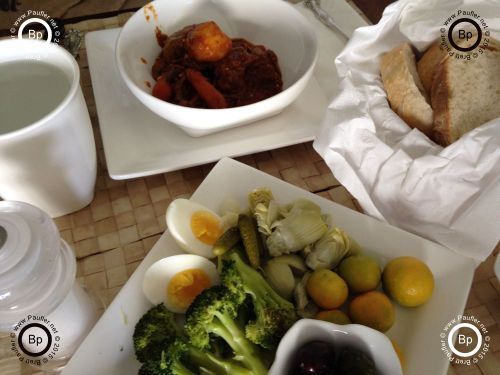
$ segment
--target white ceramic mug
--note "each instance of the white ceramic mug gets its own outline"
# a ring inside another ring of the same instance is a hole
[[[0,195],[3,199],[22,201],[35,205],[54,217],[73,212],[89,204],[93,198],[96,175],[96,153],[94,139],[89,115],[79,83],[80,79],[79,67],[74,58],[64,49],[54,44],[41,41],[21,39],[0,41]]]

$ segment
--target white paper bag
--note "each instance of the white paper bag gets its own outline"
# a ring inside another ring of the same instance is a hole
[[[500,117],[468,133],[446,148],[439,147],[416,129],[411,129],[389,107],[381,81],[379,67],[379,56],[406,40],[422,52],[439,37],[445,21],[457,10],[473,10],[485,20],[492,36],[500,40],[500,3],[496,0],[483,1],[463,0],[403,0],[388,6],[378,24],[356,30],[351,40],[335,61],[340,80],[339,94],[329,106],[321,131],[314,143],[314,147],[323,157],[337,178],[361,204],[366,213],[409,231],[430,239],[480,262],[487,257],[500,239]]]

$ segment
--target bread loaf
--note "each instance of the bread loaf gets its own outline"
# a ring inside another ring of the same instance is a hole
[[[447,55],[445,51],[440,48],[439,40],[431,45],[420,59],[417,64],[417,68],[418,74],[427,93],[429,96],[431,93],[432,85],[438,65]]]
[[[437,142],[445,146],[450,144],[458,139],[467,132],[487,122],[500,116],[500,43],[490,37],[489,46],[476,58],[466,60],[449,57],[441,61],[438,65],[431,90],[432,106],[434,113],[434,137]]]
[[[415,56],[411,47],[407,42],[402,44],[382,56],[380,63],[381,75],[384,87],[386,91],[389,103],[391,107],[409,126],[417,128],[424,133],[430,136],[432,134],[433,114],[429,99],[427,94],[418,75],[415,60]]]

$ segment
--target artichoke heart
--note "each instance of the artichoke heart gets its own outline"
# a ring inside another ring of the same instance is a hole
[[[269,236],[272,232],[272,226],[274,222],[278,219],[279,212],[277,203],[272,199],[267,206],[263,203],[258,203],[255,207],[254,212],[254,216],[257,222],[258,229],[265,237]]]
[[[341,261],[345,257],[359,253],[361,250],[358,244],[353,239],[349,237],[345,231],[337,227],[333,227],[315,243],[306,259],[307,266],[313,270],[325,268],[330,269],[335,268]]]
[[[321,208],[310,200],[302,198],[299,198],[294,202],[290,204],[284,205],[280,207],[280,214],[284,217],[291,215],[298,211],[309,211],[316,212],[323,220],[323,215],[321,212]]]
[[[271,234],[273,222],[277,220],[279,213],[278,206],[273,197],[272,191],[268,188],[258,188],[249,193],[248,197],[250,204],[250,209],[256,219],[258,230],[262,235],[264,239]]]
[[[259,188],[255,189],[248,194],[249,204],[250,202],[250,208],[252,212],[255,212],[256,207],[258,204],[262,204],[266,209],[269,205],[270,201],[274,200],[272,192],[269,188],[261,187],[263,188]]]
[[[310,201],[303,199],[299,199],[293,205],[281,213],[285,217],[281,220],[275,221],[272,225],[273,230],[266,241],[269,252],[272,256],[277,256],[296,252],[302,249],[306,246],[315,242],[323,236],[327,232],[328,228],[322,217],[320,207]]]

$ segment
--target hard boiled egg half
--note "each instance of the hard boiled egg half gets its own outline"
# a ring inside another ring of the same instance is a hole
[[[166,217],[167,226],[169,231],[181,248],[190,253],[200,255],[207,258],[213,258],[214,256],[212,249],[214,243],[223,234],[223,228],[222,219],[212,211],[204,206],[195,202],[185,199],[175,199],[169,206],[167,210]]]
[[[196,255],[186,254],[167,257],[160,260],[151,265],[145,273],[143,283],[143,291],[148,300],[155,305],[161,303],[165,305],[167,309],[175,313],[185,313],[188,307],[193,301],[203,290],[219,283],[219,276],[215,264],[203,257]]]

